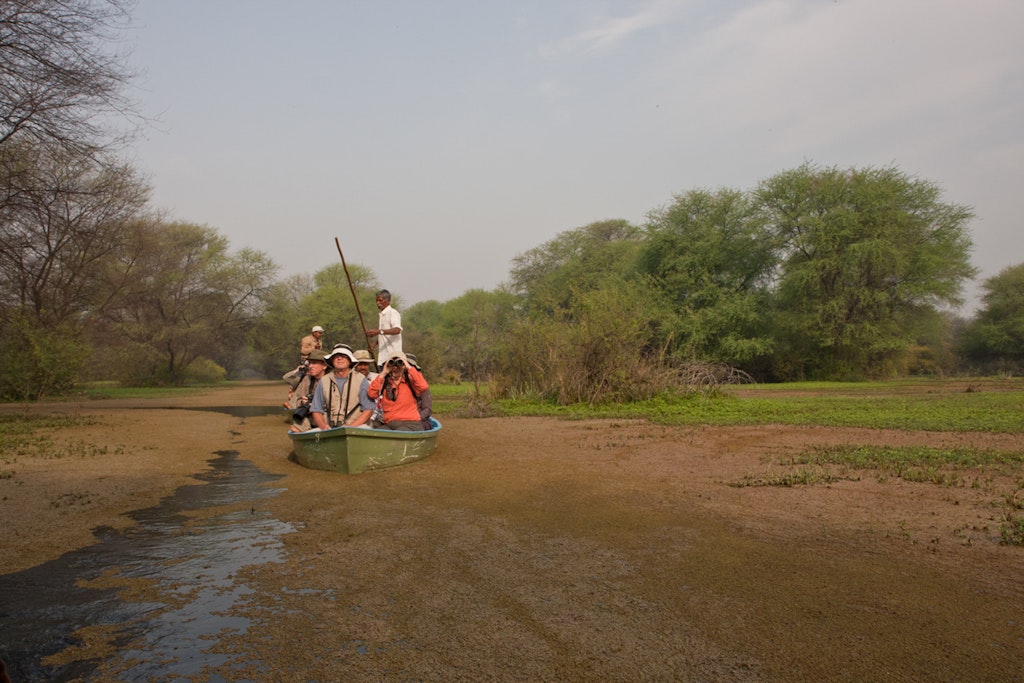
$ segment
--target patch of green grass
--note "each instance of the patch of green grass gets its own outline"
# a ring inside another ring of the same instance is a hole
[[[834,445],[811,448],[792,459],[793,464],[825,464],[842,465],[859,469],[881,469],[898,470],[910,467],[929,467],[952,466],[969,468],[1001,464],[1018,465],[1024,464],[1024,451],[1007,451],[964,447],[944,448],[921,446],[878,446]]]
[[[1004,518],[1000,526],[1000,543],[1004,545],[1019,546],[1024,546],[1024,515],[1008,513]]]
[[[745,387],[743,396],[724,392],[714,396],[663,396],[633,403],[597,405],[578,404],[563,406],[537,401],[501,399],[496,402],[505,414],[555,416],[572,419],[599,418],[639,418],[662,424],[754,425],[763,424],[809,425],[935,431],[963,431],[1005,433],[1024,433],[1024,390],[972,391],[907,390],[907,385],[892,383],[839,384],[801,383],[793,385],[772,385],[771,395],[761,396]]]
[[[998,451],[991,449],[971,449],[967,447],[957,447],[950,449],[921,445],[897,446],[863,445],[825,445],[816,446],[780,464],[821,467],[836,467],[861,470],[877,470],[882,479],[890,476],[905,481],[932,483],[942,486],[978,485],[977,477],[970,481],[964,479],[964,470],[975,471],[982,468],[997,466],[1019,467],[1024,464],[1024,451]]]
[[[459,384],[446,384],[434,383],[430,385],[431,393],[434,398],[442,397],[443,398],[464,398],[474,393],[474,388],[472,383],[468,382],[464,382]],[[486,385],[480,387],[481,394],[485,394],[488,392]]]
[[[108,448],[88,444],[81,440],[73,442],[59,443],[53,438],[53,433],[65,428],[99,424],[100,420],[92,416],[52,415],[0,415],[0,458],[7,463],[13,462],[20,456],[47,458],[84,457],[104,454],[108,452]]]
[[[977,476],[967,482],[963,477],[963,470],[977,471],[992,468],[1010,467],[1018,470],[1024,463],[1024,451],[1005,451],[993,449],[963,448],[942,448],[922,446],[891,447],[887,446],[839,445],[812,447],[791,458],[780,460],[778,464],[784,467],[795,467],[796,471],[779,473],[771,472],[758,476],[749,474],[729,485],[737,487],[776,486],[787,487],[833,482],[852,478],[844,474],[850,470],[876,470],[881,481],[890,476],[909,482],[930,483],[942,486],[968,486],[977,489],[981,484]],[[1015,489],[994,504],[1002,510],[1000,518],[1000,544],[1024,547],[1024,480],[1018,479]],[[837,468],[841,474],[833,473]]]
[[[740,481],[729,484],[735,487],[751,487],[770,486],[789,487],[822,483],[831,483],[846,478],[833,475],[823,470],[802,468],[795,472],[785,473],[769,473],[759,476],[747,474]]]
[[[19,414],[0,414],[0,437],[28,434],[41,429],[54,429],[64,427],[75,427],[99,424],[99,420],[91,416],[78,416],[62,414],[41,414],[37,415]]]
[[[833,467],[843,470],[873,470],[879,473],[879,479],[894,477],[908,482],[929,483],[944,486],[979,486],[977,477],[967,483],[962,476],[965,469],[974,471],[984,468],[1006,466],[1018,468],[1024,464],[1024,451],[1003,451],[992,449],[962,448],[939,448],[923,446],[904,446],[900,447],[878,446],[837,445],[813,447],[791,458],[780,461],[779,465],[809,467],[826,471]]]
[[[442,384],[432,384],[430,388],[433,401],[433,408],[434,414],[440,417],[447,415],[464,418],[476,418],[497,416],[504,414],[497,403],[489,398],[489,391],[487,385],[482,385],[478,395],[472,383],[464,382],[458,385]]]

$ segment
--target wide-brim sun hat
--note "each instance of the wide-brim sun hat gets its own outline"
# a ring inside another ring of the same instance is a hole
[[[313,327],[312,328],[311,332],[324,332],[324,328],[318,325],[317,325]]]
[[[315,349],[308,354],[307,361],[317,361],[327,363],[326,353],[321,349]]]
[[[333,348],[330,353],[325,356],[325,360],[330,361],[334,356],[342,355],[350,359],[353,365],[357,362],[353,352],[346,346],[338,345]]]
[[[374,364],[374,357],[370,354],[368,350],[360,349],[353,352],[357,363],[367,363]]]

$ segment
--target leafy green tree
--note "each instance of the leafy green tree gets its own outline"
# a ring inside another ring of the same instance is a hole
[[[299,361],[299,339],[310,330],[300,306],[313,288],[313,277],[307,274],[298,274],[274,283],[267,293],[264,314],[255,321],[248,336],[248,344],[257,360],[254,365],[262,376],[275,378],[295,368]]]
[[[449,362],[445,365],[459,370],[460,374],[473,382],[475,392],[479,394],[480,385],[491,375],[498,353],[502,346],[503,335],[517,315],[515,309],[518,298],[507,290],[499,289],[492,291],[473,289],[445,303],[442,308],[442,331],[445,355]]]
[[[573,298],[565,320],[544,316],[518,317],[504,329],[492,383],[498,396],[535,397],[563,404],[582,402],[595,403],[641,399],[672,390],[675,385],[671,368],[651,353],[654,322],[661,313],[656,304],[656,294],[645,281],[624,279],[613,274],[603,285]]]
[[[128,273],[110,288],[114,293],[102,312],[106,326],[102,331],[110,346],[124,353],[107,361],[131,375],[125,378],[136,382],[181,384],[188,380],[190,365],[203,358],[227,365],[244,348],[248,330],[264,313],[265,303],[277,268],[265,254],[248,249],[230,254],[227,240],[212,228],[190,224],[149,221],[135,224],[135,241],[131,249],[125,249],[121,272]]]
[[[772,341],[767,333],[767,310],[768,288],[775,263],[771,236],[765,229],[761,214],[749,195],[736,190],[722,189],[715,192],[696,190],[677,196],[673,204],[650,214],[648,237],[639,260],[640,271],[649,275],[658,291],[663,313],[658,325],[661,335],[684,361],[702,360],[740,365],[748,364],[772,351]]]
[[[1008,362],[1019,370],[1024,362],[1024,262],[1006,268],[996,275],[989,278],[983,283],[983,306],[964,331],[961,347],[965,355],[972,360],[988,363]]]
[[[88,357],[88,348],[79,342],[82,337],[81,331],[77,325],[70,322],[59,323],[55,325],[41,326],[36,318],[28,311],[14,311],[0,320],[0,400],[37,400],[49,395],[65,393],[73,388]]]
[[[848,169],[820,168],[807,164],[763,181],[756,195],[777,242],[779,266],[774,320],[779,348],[775,367],[782,378],[852,378],[884,373],[894,357],[900,354],[937,313],[940,306],[958,304],[963,281],[976,273],[968,261],[971,244],[966,228],[973,215],[969,207],[941,202],[939,187],[891,168]]]
[[[401,311],[403,324],[403,350],[414,353],[429,381],[437,381],[449,370],[457,367],[459,361],[457,356],[448,353],[443,337],[443,320],[442,311],[445,304],[436,300],[429,300],[416,303],[405,310]]]
[[[522,297],[527,312],[532,315],[564,314],[573,308],[573,299],[588,291],[599,289],[608,277],[614,275],[626,277],[634,272],[643,237],[643,231],[623,220],[606,220],[561,233],[553,239],[516,257],[512,263],[510,288],[513,293]]]
[[[375,302],[375,294],[381,287],[377,278],[371,269],[355,264],[348,264],[348,273],[359,301],[359,311],[356,307],[345,271],[340,262],[317,271],[313,277],[313,287],[300,301],[302,327],[294,330],[296,355],[300,338],[308,333],[313,325],[319,325],[325,328],[324,342],[328,347],[338,343],[346,343],[354,349],[367,347],[368,342],[364,330],[376,327],[378,312]],[[393,305],[400,306],[400,298],[393,294]],[[362,328],[359,312],[366,327]]]

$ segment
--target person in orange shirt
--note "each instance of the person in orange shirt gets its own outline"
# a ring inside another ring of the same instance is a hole
[[[388,356],[383,365],[383,372],[372,381],[367,391],[367,396],[372,400],[377,401],[382,414],[378,422],[372,425],[376,428],[403,431],[424,431],[424,426],[418,408],[417,397],[430,388],[423,376],[401,351],[394,351]]]

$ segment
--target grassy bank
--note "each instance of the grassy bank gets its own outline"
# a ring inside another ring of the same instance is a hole
[[[926,431],[1024,433],[1024,380],[916,380],[901,382],[857,383],[805,383],[728,387],[709,397],[700,395],[665,397],[627,404],[561,406],[530,400],[499,400],[494,402],[504,415],[556,416],[575,419],[596,418],[639,418],[662,424],[754,425],[764,424],[809,425]]]

